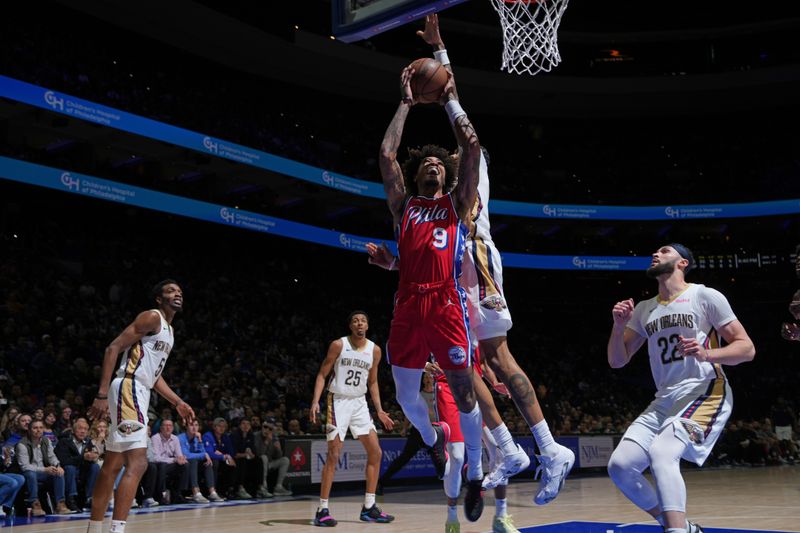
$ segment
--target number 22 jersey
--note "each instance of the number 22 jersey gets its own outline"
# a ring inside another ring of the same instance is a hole
[[[708,362],[700,362],[695,356],[683,357],[678,351],[677,345],[681,336],[688,339],[695,338],[706,350],[721,346],[717,330],[736,319],[731,307],[724,295],[718,291],[700,284],[690,284],[687,289],[668,302],[659,301],[658,296],[637,303],[627,327],[647,339],[651,370],[658,391],[656,396],[667,395],[673,387],[709,380],[716,377],[714,365]]]

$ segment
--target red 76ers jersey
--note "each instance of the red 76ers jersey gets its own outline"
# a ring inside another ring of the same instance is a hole
[[[400,223],[396,229],[400,262],[400,283],[432,283],[452,280],[457,281],[461,272],[461,264],[468,230],[459,217],[450,193],[437,198],[431,198],[420,196],[412,196],[407,199]]]

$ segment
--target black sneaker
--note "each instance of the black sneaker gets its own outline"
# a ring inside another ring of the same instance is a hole
[[[436,434],[436,441],[433,446],[428,448],[438,479],[443,480],[445,476],[449,458],[446,449],[446,445],[449,440],[450,434],[450,430],[449,425],[446,422],[432,423]]]
[[[315,526],[324,527],[334,527],[337,525],[337,521],[330,515],[328,507],[327,508],[319,509],[316,513],[313,523]]]
[[[374,503],[370,510],[363,506],[360,515],[360,520],[369,522],[386,523],[392,522],[395,518],[394,516],[385,513],[380,510]]]
[[[75,513],[79,512],[80,509],[74,497],[68,497],[65,502],[67,508],[71,511]]]
[[[484,504],[482,484],[482,479],[468,481],[466,485],[467,490],[464,499],[464,512],[467,519],[472,522],[477,521],[481,516],[484,508]]]

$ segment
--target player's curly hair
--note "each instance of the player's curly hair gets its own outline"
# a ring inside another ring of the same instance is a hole
[[[443,189],[446,192],[450,192],[454,187],[457,182],[457,164],[446,149],[436,145],[429,144],[417,149],[410,148],[408,151],[409,157],[403,164],[402,168],[407,194],[416,195],[419,193],[415,179],[417,173],[420,165],[425,158],[432,156],[441,160],[445,168],[445,181]]]

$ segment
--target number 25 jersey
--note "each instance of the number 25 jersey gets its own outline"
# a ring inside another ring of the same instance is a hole
[[[396,230],[401,267],[400,272],[400,283],[414,283],[418,284],[444,282],[450,280],[457,281],[461,271],[461,263],[465,247],[467,229],[458,216],[451,194],[447,194],[437,198],[431,198],[420,196],[412,196],[407,199],[402,218]]]
[[[328,387],[329,392],[350,397],[356,397],[366,395],[368,376],[374,360],[374,343],[368,339],[364,348],[357,349],[351,345],[349,338],[346,336],[341,338],[342,344],[342,350],[334,365],[334,372]]]

